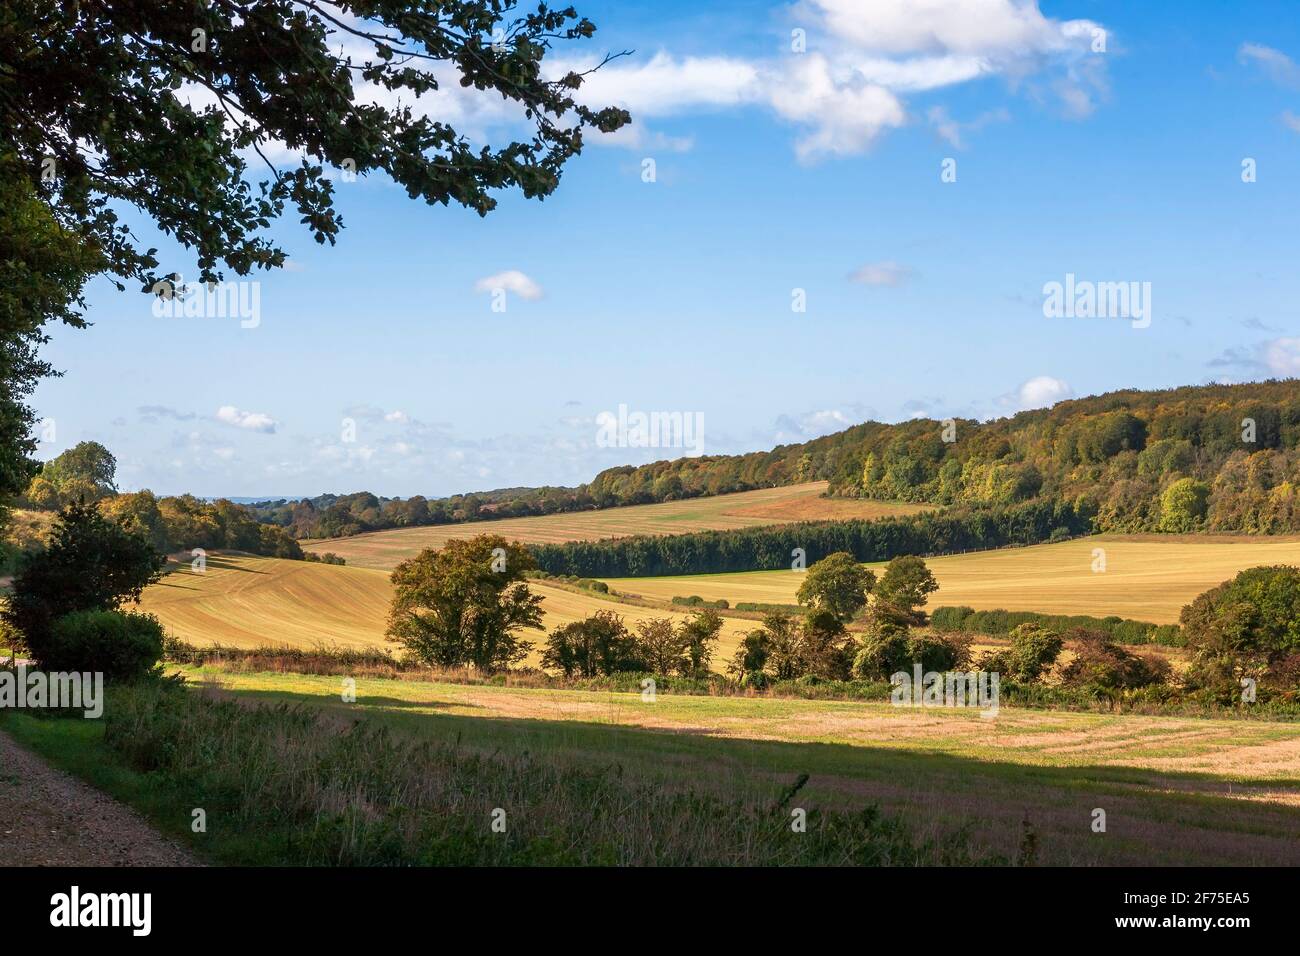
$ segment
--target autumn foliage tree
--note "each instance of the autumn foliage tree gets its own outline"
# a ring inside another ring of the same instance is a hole
[[[533,568],[531,556],[523,546],[496,535],[481,535],[471,539],[449,541],[439,550],[427,549],[397,566],[391,577],[395,592],[388,618],[387,635],[418,662],[443,667],[470,667],[490,673],[518,664],[530,651],[533,643],[521,639],[519,631],[542,628],[541,597],[531,593],[525,581],[525,572]]]

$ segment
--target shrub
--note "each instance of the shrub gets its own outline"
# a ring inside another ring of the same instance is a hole
[[[906,634],[900,631],[889,631],[870,635],[861,643],[853,661],[852,676],[861,680],[872,680],[887,679],[891,675],[910,666],[910,662],[907,656],[909,643]]]
[[[6,624],[21,634],[25,646],[42,667],[49,670],[85,670],[84,664],[61,657],[60,668],[51,664],[53,623],[61,616],[78,611],[112,611],[128,600],[137,600],[144,587],[158,579],[164,559],[143,536],[129,532],[100,513],[96,505],[74,504],[63,510],[56,519],[44,551],[26,555],[12,585],[12,592],[3,615]]]
[[[1074,645],[1075,657],[1061,672],[1062,684],[1067,687],[1075,687],[1097,692],[1110,692],[1148,687],[1167,683],[1172,673],[1171,664],[1162,658],[1135,655],[1118,646],[1101,633],[1080,630],[1070,635]]]
[[[966,662],[969,656],[969,641],[957,638],[940,636],[931,634],[923,634],[911,636],[907,642],[906,655],[911,664],[920,663],[924,672],[944,672],[961,668]]]
[[[591,677],[642,668],[642,660],[634,639],[619,616],[611,611],[599,611],[590,617],[561,626],[549,634],[542,660],[542,666],[560,671],[567,677]]]
[[[151,614],[91,610],[69,613],[54,620],[40,663],[49,671],[79,671],[102,672],[107,680],[135,680],[155,670],[163,655],[164,633],[160,622]]]
[[[996,652],[986,657],[981,664],[981,669],[1005,674],[1009,679],[1023,683],[1032,683],[1038,680],[1055,664],[1063,645],[1062,639],[1056,632],[1033,623],[1019,625],[1011,634],[1011,646],[1007,650]]]

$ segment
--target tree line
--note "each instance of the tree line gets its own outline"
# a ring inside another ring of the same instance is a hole
[[[21,502],[38,510],[55,511],[79,504],[95,504],[103,515],[146,540],[155,551],[165,554],[197,548],[237,550],[264,556],[303,560],[306,556],[299,544],[285,529],[259,522],[247,508],[224,499],[209,502],[189,495],[159,497],[148,490],[120,494],[116,486],[116,459],[108,449],[95,441],[82,442],[42,465]],[[40,542],[23,541],[21,548],[41,547]],[[7,559],[13,564],[16,555],[10,554]]]
[[[971,506],[886,519],[807,522],[666,536],[640,536],[584,542],[534,545],[531,549],[539,567],[548,573],[600,577],[644,576],[787,569],[802,558],[806,566],[834,552],[847,552],[860,562],[881,561],[905,554],[927,555],[1036,543],[1090,532],[1092,523],[1076,509],[1058,502],[1034,501],[1008,506]]]

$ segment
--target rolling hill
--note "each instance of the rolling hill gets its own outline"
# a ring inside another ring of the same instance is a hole
[[[206,572],[198,573],[182,564],[144,592],[140,609],[156,615],[171,634],[181,640],[199,646],[217,644],[238,647],[281,645],[300,648],[331,647],[395,649],[385,638],[386,617],[392,592],[388,574],[379,570],[268,558],[239,554],[209,555]],[[630,626],[643,619],[669,617],[679,622],[688,616],[682,612],[636,607],[532,581],[530,587],[545,598],[543,608],[546,631],[602,610],[616,610]],[[751,620],[725,619],[718,657],[731,655],[741,634],[755,626]],[[540,645],[546,635],[539,631],[524,636]],[[526,663],[536,665],[541,657],[536,651]]]
[[[923,504],[823,498],[826,482],[811,482],[790,486],[668,502],[530,517],[393,529],[345,537],[302,541],[303,550],[339,554],[352,566],[389,570],[425,548],[437,548],[452,538],[468,538],[483,534],[496,534],[528,544],[557,543],[639,535],[664,535],[706,530],[724,530],[809,520],[867,518],[913,514],[930,508]]]

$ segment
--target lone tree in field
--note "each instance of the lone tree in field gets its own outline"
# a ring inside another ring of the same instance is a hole
[[[156,249],[141,247],[118,213],[131,206],[195,255],[200,283],[282,266],[287,255],[269,237],[274,221],[287,212],[298,217],[318,243],[333,243],[343,223],[333,204],[334,180],[384,173],[415,199],[490,212],[499,191],[517,189],[526,197],[542,199],[556,190],[564,164],[583,149],[585,131],[613,132],[631,120],[624,109],[594,109],[577,101],[583,71],[548,69],[544,59],[555,43],[571,58],[596,27],[570,7],[525,9],[511,0],[142,0],[134,2],[66,2],[7,0],[0,8],[0,353],[0,492],[20,493],[32,475],[31,415],[23,401],[48,368],[34,357],[47,321],[84,326],[82,289],[89,276],[108,273],[121,290],[130,282],[145,291],[165,289]],[[504,100],[527,132],[500,147],[473,145],[448,122],[424,111],[431,92]],[[296,158],[282,168],[267,157],[287,151]]]
[[[847,552],[836,552],[817,562],[808,569],[797,593],[799,603],[816,610],[830,613],[842,623],[850,622],[867,603],[868,596],[875,584],[875,575]]]
[[[938,590],[939,586],[922,557],[908,555],[896,557],[889,562],[873,590],[874,601],[871,615],[878,621],[890,620],[900,628],[923,627],[928,623],[928,615],[922,609],[927,602],[929,594]]]
[[[395,594],[390,608],[387,635],[417,660],[426,664],[445,667],[470,667],[487,672],[502,670],[522,660],[532,648],[531,642],[521,640],[517,633],[523,629],[542,629],[541,596],[533,595],[524,581],[524,572],[534,567],[530,553],[519,543],[508,543],[501,535],[481,535],[467,540],[450,540],[439,550],[428,549],[400,564],[392,573]]]

